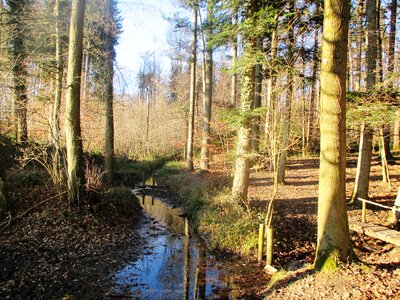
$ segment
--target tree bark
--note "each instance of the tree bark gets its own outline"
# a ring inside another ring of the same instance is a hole
[[[204,73],[205,77],[204,84],[204,98],[203,121],[202,135],[201,158],[201,168],[205,170],[209,170],[210,154],[210,137],[211,129],[210,125],[211,117],[212,101],[213,69],[213,50],[210,42],[210,38],[212,33],[212,29],[213,7],[212,1],[208,0],[207,3],[207,18],[208,22],[207,26],[205,30],[207,41],[205,44],[206,49],[205,58],[205,68]]]
[[[354,188],[351,201],[353,202],[358,196],[365,199],[369,198],[368,197],[370,170],[372,151],[372,132],[367,122],[362,125],[358,162]],[[376,82],[377,54],[377,17],[376,0],[367,0],[366,4],[367,20],[367,50],[366,54],[367,62],[367,83],[366,87],[368,91],[374,89]]]
[[[378,56],[377,49],[378,36],[377,15],[377,4],[376,0],[367,0],[366,3],[367,25],[367,48],[366,52],[367,66],[367,90],[374,88],[376,82],[377,60],[377,54]]]
[[[290,29],[288,29],[288,55],[287,59],[288,67],[287,83],[286,96],[284,105],[283,120],[283,127],[282,140],[278,164],[277,169],[277,176],[278,184],[285,184],[285,175],[287,160],[287,153],[289,145],[290,131],[291,109],[291,105],[294,99],[294,73],[292,69],[294,64],[293,63],[293,49],[295,45],[294,32],[294,24],[290,24]],[[290,12],[294,12],[294,0],[291,0],[289,10]],[[290,23],[294,23],[292,19],[290,19]]]
[[[13,77],[14,109],[16,132],[16,141],[23,144],[28,142],[27,110],[28,99],[27,94],[27,82],[26,78],[27,74],[26,66],[25,35],[25,26],[23,20],[23,13],[27,8],[28,2],[25,0],[8,0],[7,2],[9,9],[9,15],[8,24],[10,33],[11,45],[9,48],[9,52],[12,66],[11,70]]]
[[[257,109],[261,107],[261,103],[262,83],[263,76],[262,75],[262,64],[258,63],[255,67],[255,92],[254,96],[253,109]],[[253,120],[252,133],[252,149],[255,153],[259,153],[260,135],[260,122],[261,120],[259,115],[256,115]],[[262,51],[262,38],[258,36],[257,41],[257,46],[256,44],[257,51]]]
[[[252,120],[251,113],[253,105],[254,95],[254,64],[247,61],[251,61],[250,57],[254,56],[255,44],[254,39],[247,36],[246,37],[243,59],[248,62],[241,67],[241,91],[240,95],[242,118],[243,118],[238,133],[236,152],[236,156],[232,189],[232,197],[234,202],[239,203],[247,201],[247,197],[249,182],[250,147],[251,141],[251,130]],[[249,0],[247,3],[247,18],[252,18],[256,9],[256,0]]]
[[[56,36],[55,54],[56,64],[55,91],[53,111],[52,129],[51,138],[51,143],[57,148],[59,147],[60,125],[60,119],[59,121],[60,113],[60,109],[62,90],[62,85],[63,63],[61,46],[60,23],[60,4],[59,0],[55,0],[54,12],[56,20],[55,30]]]
[[[232,69],[231,86],[231,90],[230,103],[232,107],[236,107],[237,89],[237,70],[236,72],[237,64],[237,56],[238,48],[237,44],[238,40],[236,32],[233,34],[232,41]],[[236,27],[238,23],[238,17],[237,4],[235,1],[234,5],[232,21],[232,26]]]
[[[320,121],[321,135],[318,212],[318,242],[315,263],[316,270],[324,270],[335,269],[338,261],[345,262],[353,256],[350,239],[346,207],[346,192],[345,187],[346,169],[346,85],[348,24],[349,18],[349,2],[345,0],[325,0],[321,67],[321,117]]]
[[[187,164],[187,169],[191,171],[194,170],[193,157],[193,150],[194,128],[195,110],[196,76],[197,50],[197,20],[198,10],[197,1],[193,5],[193,16],[192,43],[190,65],[190,88],[189,111],[188,129],[187,152],[186,162]]]
[[[351,199],[352,204],[358,198],[368,199],[369,183],[370,173],[370,169],[372,154],[372,147],[373,131],[365,122],[361,125],[360,136],[359,153],[355,181],[354,187]]]
[[[106,5],[106,16],[107,20],[106,47],[105,51],[106,57],[105,88],[105,112],[106,116],[105,129],[105,177],[108,183],[111,183],[114,177],[114,123],[113,104],[114,100],[113,95],[113,82],[114,72],[113,70],[115,53],[113,39],[114,28],[113,7],[113,0],[107,0]]]
[[[390,18],[389,33],[389,37],[388,58],[388,77],[390,78],[393,76],[394,67],[395,63],[395,57],[396,35],[397,10],[397,0],[392,0],[390,6]],[[391,78],[389,81],[389,83],[390,87],[393,88],[393,82]]]
[[[364,12],[364,0],[359,0],[358,5],[357,29],[357,63],[355,75],[356,79],[355,80],[355,91],[361,91],[362,71],[362,56],[363,34],[363,24],[362,24]]]
[[[306,148],[306,152],[309,152],[314,140],[314,126],[315,122],[314,118],[315,114],[314,115],[315,103],[315,98],[317,94],[317,89],[316,85],[317,79],[318,57],[317,52],[318,54],[318,29],[314,29],[314,49],[312,67],[312,72],[311,89],[309,103],[309,110],[307,122],[307,127]]]
[[[81,77],[82,55],[83,29],[84,22],[85,0],[73,0],[72,5],[70,27],[70,34],[69,47],[67,81],[66,106],[66,138],[67,160],[68,184],[68,198],[71,203],[79,206],[79,196],[81,188],[85,181],[83,154],[80,120],[80,97]]]

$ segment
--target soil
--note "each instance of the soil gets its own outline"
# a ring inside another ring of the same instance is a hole
[[[130,218],[122,218],[99,204],[85,206],[80,210],[69,208],[67,202],[56,197],[19,218],[12,220],[9,225],[0,227],[0,299],[29,298],[65,298],[86,299],[113,298],[110,274],[139,255],[145,243],[137,233],[138,224],[143,219],[140,210]],[[273,299],[391,299],[400,298],[400,248],[356,233],[351,235],[355,251],[361,262],[344,265],[333,273],[314,273],[310,267],[315,256],[317,224],[318,170],[318,158],[303,159],[291,158],[288,162],[285,185],[279,188],[274,218],[275,236],[276,234],[274,265],[277,269],[285,271],[286,278],[271,286],[269,282],[270,276],[263,271],[263,264],[254,263],[254,258],[238,261],[237,257],[226,257],[227,262],[234,260],[243,267],[233,275],[239,298],[252,299],[267,297]],[[392,188],[381,181],[381,168],[378,160],[374,160],[371,171],[370,197],[372,201],[392,205],[400,185],[400,165],[390,165]],[[16,201],[14,216],[21,215],[35,204],[54,196],[55,192],[49,185],[38,187],[22,186],[10,186],[11,195]],[[253,169],[251,175],[249,194],[251,208],[264,211],[272,192],[272,172]],[[383,225],[389,212],[378,208],[368,210],[367,221]],[[351,194],[356,167],[355,158],[349,158],[347,172],[347,196]],[[351,205],[348,212],[350,219],[361,220],[361,212],[358,205]],[[215,169],[214,173],[223,172],[227,170]]]
[[[313,262],[316,247],[317,229],[318,173],[319,164],[318,159],[289,159],[286,175],[286,181],[284,186],[279,187],[273,224],[276,237],[274,266],[285,271],[287,277],[272,287],[268,286],[261,294],[272,299],[389,299],[400,298],[400,248],[372,238],[353,232],[351,234],[354,249],[361,263],[343,265],[340,269],[332,273],[316,273],[312,271],[310,266]],[[382,182],[380,161],[374,158],[371,169],[370,200],[389,206],[393,205],[400,183],[400,165],[390,165],[391,185],[390,191],[387,183]],[[263,209],[266,205],[272,192],[272,176],[267,172],[254,171],[251,176],[249,194],[251,198],[251,205]],[[367,221],[373,223],[382,225],[386,223],[389,211],[376,207],[368,207]],[[356,169],[356,157],[349,157],[347,165],[347,197],[351,196]],[[361,221],[361,211],[359,202],[348,207],[349,220]]]

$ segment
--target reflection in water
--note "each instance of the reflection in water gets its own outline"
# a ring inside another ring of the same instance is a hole
[[[185,220],[180,209],[171,207],[159,199],[150,196],[146,196],[140,200],[144,209],[153,219],[142,226],[141,237],[146,239],[146,246],[141,257],[127,265],[114,275],[115,283],[114,293],[128,292],[135,297],[150,299],[210,299],[214,298],[235,299],[228,274],[222,269],[215,267],[215,259],[206,253],[205,247],[198,238],[185,236]]]

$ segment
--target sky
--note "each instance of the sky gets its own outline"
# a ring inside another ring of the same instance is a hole
[[[168,48],[166,40],[166,34],[171,25],[162,16],[172,16],[174,12],[179,9],[174,0],[118,0],[118,6],[122,19],[122,24],[123,30],[116,48],[116,57],[117,65],[116,76],[117,90],[130,94],[136,90],[135,78],[141,62],[141,58],[146,51],[153,51],[157,54],[159,54],[158,58],[162,65],[164,73],[168,71],[169,63],[166,56],[161,56],[161,53],[165,53]]]

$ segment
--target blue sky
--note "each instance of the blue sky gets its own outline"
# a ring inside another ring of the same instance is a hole
[[[136,90],[135,83],[135,78],[140,65],[142,55],[147,51],[153,51],[159,55],[158,58],[163,65],[164,72],[168,67],[168,61],[166,57],[161,55],[168,49],[166,38],[166,34],[170,26],[163,16],[172,16],[174,12],[179,9],[175,0],[119,0],[118,5],[123,21],[123,32],[119,40],[119,44],[116,48],[117,58],[117,65],[120,71],[116,72],[117,78],[121,79],[121,73],[127,85],[124,85],[125,91],[129,93]],[[116,79],[117,89],[121,91],[121,80]]]

